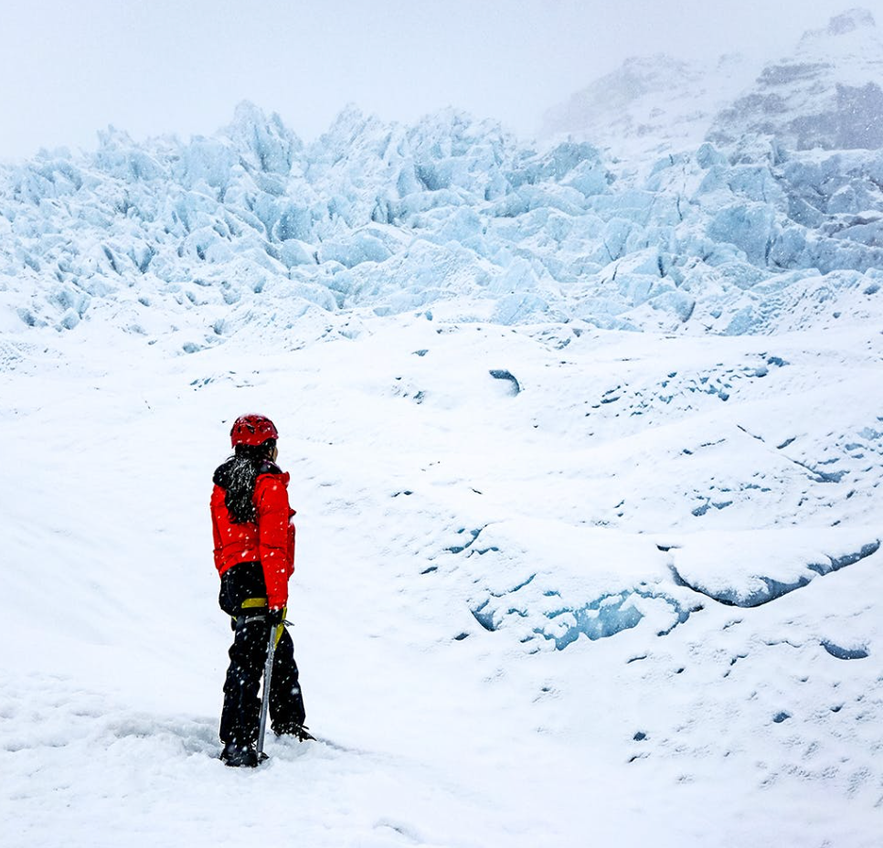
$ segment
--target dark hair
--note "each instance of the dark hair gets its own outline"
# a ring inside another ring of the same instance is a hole
[[[258,446],[240,444],[235,447],[235,453],[228,465],[229,483],[226,489],[225,504],[233,523],[250,523],[256,521],[256,512],[253,500],[254,491],[257,478],[276,443],[275,439],[270,439]]]

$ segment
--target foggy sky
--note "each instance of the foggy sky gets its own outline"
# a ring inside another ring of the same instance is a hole
[[[385,120],[411,121],[447,105],[499,120],[523,137],[535,134],[544,111],[617,66],[628,56],[665,52],[680,58],[712,58],[731,51],[760,60],[790,54],[803,30],[824,28],[831,16],[856,5],[869,9],[883,32],[883,0],[676,0],[348,0],[4,0],[0,31],[0,161],[30,156],[41,147],[96,148],[96,131],[113,125],[140,140],[159,134],[208,135],[230,122],[235,105],[244,98],[281,117],[306,142],[320,135],[344,106],[351,102]]]

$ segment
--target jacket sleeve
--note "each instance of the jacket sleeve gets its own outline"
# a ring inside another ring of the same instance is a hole
[[[296,529],[292,519],[296,513],[294,509],[289,509],[288,538],[288,571],[289,577],[294,571],[296,536]]]
[[[220,572],[222,565],[222,540],[218,525],[217,513],[219,506],[219,487],[216,485],[213,490],[210,506],[211,514],[213,537],[213,548],[214,562],[216,569]]]
[[[269,607],[274,609],[285,607],[288,599],[288,581],[291,571],[290,556],[294,545],[289,522],[290,510],[286,485],[279,476],[268,474],[259,478],[255,492],[259,545],[259,556],[266,583]]]

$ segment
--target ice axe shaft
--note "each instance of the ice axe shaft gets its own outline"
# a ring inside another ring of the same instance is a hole
[[[273,663],[278,632],[278,628],[284,627],[283,623],[270,628],[268,644],[267,657],[264,670],[262,698],[257,746],[257,751],[259,762],[267,758],[263,751],[268,713]]]

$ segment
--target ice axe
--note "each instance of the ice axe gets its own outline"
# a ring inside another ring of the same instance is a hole
[[[281,632],[285,625],[284,618],[285,612],[283,611],[282,621],[277,625],[271,625],[269,633],[266,663],[264,669],[262,698],[257,746],[258,761],[262,762],[269,758],[263,751],[271,688],[272,671],[276,645],[281,637]]]

